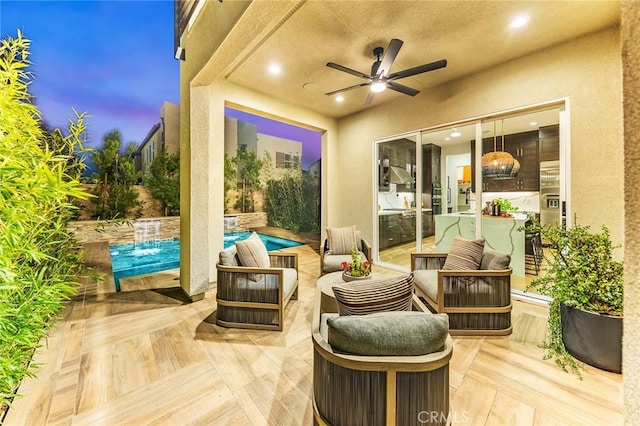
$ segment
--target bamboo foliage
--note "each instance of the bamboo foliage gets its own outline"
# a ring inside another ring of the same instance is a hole
[[[103,149],[92,152],[92,159],[99,171],[93,175],[93,179],[96,184],[93,201],[95,206],[95,218],[108,220],[113,219],[123,219],[129,216],[134,209],[133,216],[139,216],[142,205],[138,198],[138,194],[133,187],[139,177],[134,169],[132,155],[135,150],[135,144],[129,144],[125,155],[119,154],[122,142],[122,134],[117,130],[112,130],[104,136],[104,144]]]
[[[0,411],[10,403],[19,384],[25,376],[33,375],[36,367],[30,363],[31,357],[62,308],[65,300],[75,291],[82,265],[82,257],[79,244],[67,230],[67,224],[76,209],[73,203],[74,198],[85,199],[90,195],[81,189],[78,170],[69,168],[69,164],[85,167],[69,157],[84,149],[81,138],[85,128],[83,122],[84,114],[76,115],[76,121],[71,121],[66,136],[57,130],[55,145],[43,133],[40,113],[27,90],[33,76],[28,72],[30,43],[19,31],[16,38],[9,37],[0,41],[0,150]]]

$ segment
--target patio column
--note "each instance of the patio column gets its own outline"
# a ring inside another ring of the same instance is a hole
[[[640,126],[640,94],[638,90],[638,81],[640,81],[640,3],[633,1],[623,1],[621,5],[621,34],[623,73],[624,146],[625,174],[625,242],[624,246],[625,270],[623,342],[624,405],[625,423],[630,425],[640,424],[640,347],[637,342],[640,338],[640,188],[638,184],[640,180],[640,146],[639,142]]]
[[[211,183],[210,162],[210,125],[209,90],[208,86],[191,86],[190,91],[190,131],[189,152],[182,155],[189,155],[189,174],[180,179],[188,179],[190,183],[188,193],[190,208],[185,211],[181,211],[181,215],[187,215],[187,222],[184,227],[187,231],[186,235],[181,232],[181,285],[186,294],[193,300],[201,299],[208,288],[210,280],[209,261],[211,257],[211,249],[209,228]]]

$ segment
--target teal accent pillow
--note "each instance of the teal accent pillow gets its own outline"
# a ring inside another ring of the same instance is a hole
[[[355,316],[344,316],[332,317],[327,320],[328,328],[328,343],[337,351],[350,354],[369,356],[411,356],[424,355],[442,350],[448,335],[449,325],[448,316],[444,314],[435,314],[411,311],[394,311]]]

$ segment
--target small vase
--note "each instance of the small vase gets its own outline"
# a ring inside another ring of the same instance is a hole
[[[345,271],[343,271],[342,276],[343,281],[348,282],[353,281],[357,281],[367,279],[371,278],[371,274],[370,274],[363,276],[353,276],[349,274]]]

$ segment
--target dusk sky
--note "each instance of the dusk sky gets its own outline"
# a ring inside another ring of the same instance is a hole
[[[126,1],[122,0],[43,1],[21,0],[0,0],[0,37],[16,37],[19,29],[31,43],[31,70],[35,75],[30,91],[46,122],[53,127],[66,127],[69,119],[73,117],[73,110],[87,113],[87,145],[101,149],[105,134],[114,129],[120,130],[124,149],[130,142],[140,144],[154,124],[160,121],[160,110],[164,100],[179,104],[179,63],[173,56],[173,0]],[[312,131],[239,112],[231,112],[235,118],[257,124],[260,133],[296,140],[303,142],[303,169],[321,157],[321,134]]]
[[[286,139],[298,141],[302,142],[302,168],[307,171],[309,166],[321,158],[321,133],[304,128],[280,122],[229,108],[225,108],[225,116],[237,119],[238,120],[252,123],[256,125],[257,132]]]
[[[24,37],[31,40],[31,69],[35,74],[35,79],[30,88],[45,121],[55,127],[65,127],[73,114],[72,108],[79,112],[85,112],[91,117],[86,120],[88,145],[101,148],[104,135],[112,129],[118,129],[122,134],[124,147],[130,142],[140,143],[154,124],[160,121],[160,110],[164,100],[179,104],[179,62],[173,58],[173,1],[28,1],[0,0],[0,37],[16,37],[18,29],[22,31]]]

